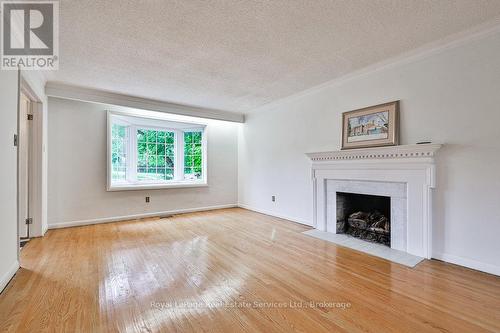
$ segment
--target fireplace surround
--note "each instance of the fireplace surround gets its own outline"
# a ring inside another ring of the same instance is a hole
[[[337,221],[344,216],[338,216],[340,212],[337,205],[339,192],[359,195],[379,197],[384,197],[388,199],[390,208],[388,214],[390,218],[390,247],[397,250],[408,252],[407,249],[407,184],[403,182],[373,180],[369,180],[339,179],[325,179],[326,203],[326,231],[334,233],[338,233]],[[374,209],[374,206],[370,206],[364,209]]]
[[[312,161],[313,198],[313,222],[316,229],[330,233],[337,233],[337,192],[363,195],[385,196],[390,198],[390,247],[419,257],[430,258],[432,251],[432,190],[435,186],[435,172],[434,157],[441,144],[425,144],[423,145],[408,145],[363,149],[310,153],[306,154]]]

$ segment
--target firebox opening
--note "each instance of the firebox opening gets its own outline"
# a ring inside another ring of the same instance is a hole
[[[337,216],[336,233],[343,233],[369,241],[380,243],[390,247],[390,197],[349,193],[337,192]]]

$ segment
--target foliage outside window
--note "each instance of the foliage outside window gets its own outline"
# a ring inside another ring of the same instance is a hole
[[[138,129],[137,132],[137,180],[170,180],[174,179],[174,164],[175,158],[174,153],[175,147],[174,143],[175,133],[170,131],[165,131]]]
[[[126,144],[128,140],[128,133],[127,128],[128,127],[116,124],[113,124],[112,131],[112,178],[115,180],[126,180],[126,160],[127,156],[126,149]]]
[[[143,188],[151,187],[155,188],[164,186],[201,185],[206,184],[205,165],[206,156],[204,132],[205,126],[200,124],[193,124],[154,119],[141,118],[116,114],[109,112],[108,140],[110,147],[108,161],[108,186],[108,190]]]
[[[202,132],[184,132],[184,175],[185,179],[200,179],[202,175]]]

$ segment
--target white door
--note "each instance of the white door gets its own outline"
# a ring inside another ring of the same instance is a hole
[[[18,151],[19,155],[18,159],[19,195],[19,236],[21,239],[25,238],[29,238],[29,226],[27,222],[30,217],[30,199],[30,183],[31,141],[31,135],[32,121],[28,119],[33,117],[31,110],[31,101],[22,93],[20,97],[19,122]]]

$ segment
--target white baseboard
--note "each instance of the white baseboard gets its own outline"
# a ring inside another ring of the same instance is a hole
[[[263,214],[268,215],[282,219],[288,220],[294,222],[308,226],[312,226],[312,225],[309,221],[302,219],[292,217],[275,213],[270,211],[260,209],[244,204],[239,203],[237,206],[241,208],[242,208],[256,212]]]
[[[0,292],[2,292],[12,278],[16,273],[20,266],[20,265],[17,259],[11,266],[7,272],[1,277],[0,282]]]
[[[95,224],[121,221],[165,215],[170,215],[213,210],[238,207],[264,214],[287,220],[308,226],[311,226],[310,222],[303,219],[296,218],[253,207],[248,205],[239,203],[240,204],[232,204],[192,208],[157,212],[102,218],[64,222],[58,223],[52,223],[48,225],[48,229],[54,229]],[[500,276],[500,266],[498,266],[444,253],[433,253],[432,258],[488,273]],[[6,286],[19,267],[17,260],[5,276],[3,276],[0,282],[0,291]]]
[[[442,253],[433,253],[432,258],[440,260],[461,266],[484,272],[491,274],[500,276],[500,266],[498,266],[469,259],[453,255]],[[288,216],[278,214],[268,211],[260,209],[244,204],[239,203],[238,206],[239,207],[260,213],[291,221],[309,226],[313,226],[305,220],[295,218]]]
[[[174,210],[157,212],[137,214],[111,217],[91,219],[71,221],[55,223],[51,223],[48,225],[48,229],[54,229],[88,225],[114,222],[137,219],[151,217],[170,215],[203,211],[215,210],[220,209],[229,208],[233,208],[239,206],[236,204],[228,204],[226,205],[222,205],[202,207],[183,209]]]
[[[476,270],[499,276],[500,276],[500,266],[492,265],[494,264],[485,263],[474,260],[453,255],[444,253],[433,253],[432,258],[440,260],[462,266]]]

